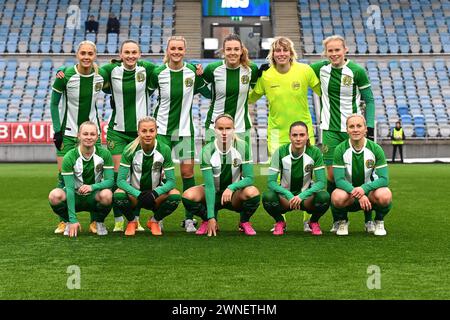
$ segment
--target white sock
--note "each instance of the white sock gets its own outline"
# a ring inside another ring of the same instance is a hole
[[[136,216],[133,221],[134,222],[138,222],[139,221],[139,217]]]
[[[151,218],[152,223],[153,222],[157,222],[159,221],[155,219],[154,216]]]
[[[123,222],[124,221],[123,216],[119,216],[121,217],[115,217],[114,219],[116,224],[118,222]]]

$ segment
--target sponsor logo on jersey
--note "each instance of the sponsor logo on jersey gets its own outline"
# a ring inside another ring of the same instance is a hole
[[[136,78],[138,82],[142,82],[145,81],[145,73],[144,71],[140,71],[142,72],[138,72],[136,75]]]
[[[188,87],[188,88],[193,86],[194,84],[194,80],[191,78],[186,78],[185,81],[185,86]]]
[[[103,164],[99,164],[95,167],[95,171],[98,173],[103,171]]]
[[[162,169],[162,164],[163,166],[162,162],[156,161],[158,162],[154,162],[152,168],[152,170],[159,171]]]
[[[321,149],[322,153],[327,153],[329,149],[328,145],[324,144],[321,146]]]
[[[241,78],[241,83],[244,84],[248,84],[250,80],[249,76],[247,75],[243,75]]]
[[[366,168],[371,169],[375,167],[375,161],[372,159],[368,159],[365,164],[366,166]]]
[[[342,80],[343,85],[346,86],[351,86],[353,84],[353,80],[352,77],[351,77],[347,75],[345,75]]]
[[[304,170],[306,171],[304,172],[311,173],[313,170],[313,166],[312,164],[308,164],[309,165],[306,165]]]
[[[101,82],[97,82],[95,85],[95,89],[94,87],[95,92],[98,92],[102,90],[103,83]]]
[[[294,81],[291,85],[292,89],[295,90],[299,90],[300,88],[300,83],[298,81]]]

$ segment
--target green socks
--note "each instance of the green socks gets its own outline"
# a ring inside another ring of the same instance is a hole
[[[172,194],[167,197],[167,198],[159,207],[155,212],[154,217],[155,220],[160,221],[175,211],[178,206],[178,205],[181,200],[181,196],[177,194]]]
[[[281,205],[278,194],[275,192],[270,190],[265,192],[264,192],[262,196],[262,202],[263,206],[266,211],[270,215],[274,218],[276,222],[283,222],[285,221],[282,215],[284,211]]]
[[[182,178],[183,188],[183,192],[192,187],[195,186],[195,178],[193,177],[189,178]],[[185,206],[185,219],[193,219],[193,215]]]
[[[186,212],[189,212],[189,214],[192,218],[195,214],[196,215],[202,218],[202,220],[207,220],[206,213],[206,208],[203,204],[199,202],[195,202],[183,197],[182,200],[183,204],[185,208]]]
[[[256,211],[259,206],[261,197],[260,198],[260,194],[242,202],[242,209],[240,215],[240,222],[243,223],[248,222],[250,218]]]

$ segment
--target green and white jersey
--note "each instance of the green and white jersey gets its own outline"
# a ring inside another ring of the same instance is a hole
[[[364,68],[348,59],[342,68],[334,68],[329,61],[323,61],[310,65],[320,80],[322,93],[321,98],[321,121],[320,128],[326,130],[346,132],[346,120],[352,113],[363,114],[359,106],[360,100],[360,90],[370,87],[370,83],[366,72]]]
[[[284,145],[277,149],[272,157],[269,170],[280,174],[280,185],[294,194],[297,194],[302,192],[309,188],[313,182],[313,172],[320,169],[324,169],[324,165],[322,153],[317,147],[313,146],[305,147],[302,154],[296,157],[292,154],[291,145],[290,143]]]
[[[64,78],[60,79],[56,78],[52,88],[56,92],[62,94],[62,107],[59,111],[59,117],[61,125],[61,131],[64,136],[76,137],[78,133],[78,129],[80,124],[86,121],[91,121],[97,124],[100,129],[100,124],[97,109],[96,102],[98,94],[102,89],[104,84],[104,79],[107,79],[106,73],[100,69],[98,75],[94,72],[88,75],[80,74],[75,65],[64,70]]]
[[[107,72],[111,88],[112,97],[114,105],[108,128],[122,132],[129,132],[133,133],[137,132],[137,124],[139,119],[148,115],[148,98],[147,91],[149,78],[156,65],[146,61],[138,61],[136,66],[132,71],[125,68],[122,62],[116,62],[104,65],[100,68]]]
[[[128,151],[131,144],[127,145],[122,155],[120,165],[131,169],[127,182],[136,189],[141,191],[148,190],[152,190],[162,184],[163,176],[163,170],[174,170],[174,167],[171,156],[171,149],[166,145],[155,140],[155,146],[149,154],[146,154],[139,144],[134,152],[130,153]]]
[[[113,169],[114,166],[110,152],[103,148],[94,146],[94,153],[89,158],[85,158],[82,154],[79,147],[72,149],[64,156],[62,164],[62,175],[74,175],[75,189],[76,191],[83,185],[91,185],[99,183],[103,180],[103,174],[105,169]]]
[[[203,77],[207,83],[211,83],[212,98],[210,107],[206,118],[205,129],[214,128],[214,122],[217,116],[224,113],[231,115],[234,119],[235,127],[235,132],[240,133],[250,129],[252,124],[250,118],[248,108],[248,94],[251,88],[255,86],[257,79],[257,72],[258,68],[255,64],[251,63],[249,69],[242,66],[232,69],[226,67],[225,61],[219,61],[208,65],[204,70]]]
[[[215,139],[202,148],[201,157],[202,160],[201,165],[201,170],[205,170],[212,169],[215,187],[216,192],[222,192],[231,184],[239,181],[242,177],[242,164],[252,163],[253,161],[249,152],[249,148],[243,140],[236,140],[234,144],[230,147],[228,151],[224,153],[218,147]]]
[[[365,146],[359,151],[355,151],[351,145],[349,140],[344,141],[336,147],[334,155],[333,167],[345,169],[345,179],[355,187],[358,187],[366,183],[379,179],[374,170],[380,168],[387,167],[385,155],[382,148],[377,144],[369,139],[365,139]]]
[[[192,114],[192,106],[194,95],[200,89],[206,85],[203,79],[195,75],[195,66],[185,63],[182,69],[178,70],[171,70],[167,64],[156,68],[151,76],[149,88],[152,90],[158,89],[159,93],[158,102],[153,116],[157,119],[158,130],[158,134],[164,135],[187,136],[194,136],[194,128]]]

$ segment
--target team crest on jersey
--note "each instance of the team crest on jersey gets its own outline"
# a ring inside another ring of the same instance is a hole
[[[95,84],[95,89],[94,87],[95,92],[98,92],[102,90],[103,83],[101,82],[99,82]]]
[[[236,158],[234,159],[233,160],[233,167],[237,168],[238,167],[242,164],[241,163],[240,159]]]
[[[345,75],[342,80],[343,85],[346,86],[351,86],[353,84],[353,80],[352,77],[351,77],[347,75]]]
[[[144,71],[140,71],[142,72],[138,72],[136,75],[136,78],[138,82],[142,82],[145,81],[145,73]]]
[[[306,165],[304,170],[306,171],[304,172],[311,173],[313,170],[313,166],[312,164],[308,164],[309,165]]]
[[[298,81],[294,81],[291,86],[293,90],[299,90],[300,88],[300,83]]]
[[[366,168],[371,169],[373,169],[375,166],[375,161],[371,159],[367,159],[369,160],[366,160]]]
[[[194,80],[191,78],[186,78],[185,81],[185,86],[188,87],[188,88],[193,86],[194,84]]]
[[[244,84],[248,84],[250,80],[249,76],[247,75],[243,75],[241,78],[241,83]]]
[[[152,170],[159,171],[162,169],[162,164],[163,166],[162,162],[154,162],[152,168]]]
[[[103,171],[103,164],[98,164],[95,169],[96,172],[98,173]]]
[[[113,150],[115,146],[115,143],[113,141],[109,140],[107,140],[107,146],[108,150]]]
[[[326,144],[322,144],[321,149],[322,153],[327,153],[329,149],[327,145]]]

